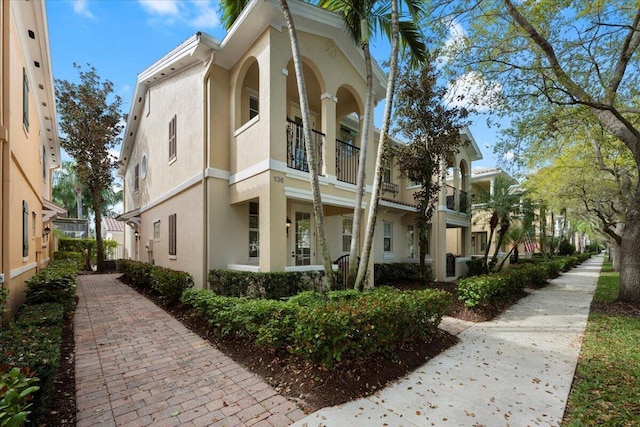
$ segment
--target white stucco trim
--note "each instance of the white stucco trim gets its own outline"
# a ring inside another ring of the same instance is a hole
[[[353,208],[355,207],[355,200],[353,199],[330,195],[328,194],[322,194],[322,202],[327,204],[344,207]],[[285,187],[284,189],[286,197],[294,199],[309,201],[313,201],[312,193],[310,190],[306,190],[293,187]],[[366,208],[367,204],[363,200],[363,208]]]
[[[24,273],[36,268],[37,267],[37,263],[36,262],[32,262],[21,267],[14,269],[10,271],[10,278],[12,279]]]
[[[416,212],[416,208],[415,207],[409,206],[403,204],[391,202],[387,200],[381,199],[379,203],[380,206],[390,207],[396,209],[414,213]]]
[[[454,225],[462,227],[470,227],[471,223],[470,218],[450,218],[450,217],[446,219],[446,224]]]
[[[221,169],[208,167],[207,169],[206,167],[204,174],[206,178],[214,178],[229,181],[231,177],[231,175],[230,171],[225,170]]]
[[[140,214],[172,198],[193,186],[202,182],[202,174],[198,173],[181,184],[175,187],[170,191],[146,204],[140,207]]]
[[[294,272],[315,271],[323,271],[324,268],[323,265],[309,265],[307,266],[291,266],[285,267],[285,272]],[[338,270],[338,265],[336,264],[332,264],[332,268],[333,272]]]
[[[228,270],[238,271],[251,272],[257,273],[260,271],[259,266],[255,265],[237,264],[228,264],[227,267]]]

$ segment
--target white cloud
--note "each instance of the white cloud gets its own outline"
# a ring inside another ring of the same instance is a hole
[[[512,161],[515,157],[515,153],[511,150],[503,154],[503,159],[507,161]]]
[[[450,62],[451,58],[457,54],[455,53],[464,47],[466,40],[466,33],[462,25],[452,20],[447,25],[449,32],[449,38],[444,43],[441,49],[437,62],[440,64],[445,64]]]
[[[502,86],[496,82],[489,82],[479,73],[473,71],[464,75],[453,83],[449,83],[447,92],[445,99],[449,105],[474,109],[478,112],[486,112],[494,108],[498,103],[502,90]]]
[[[192,0],[188,2],[180,2],[176,0],[137,0],[143,9],[151,16],[151,23],[154,24],[159,22],[163,25],[168,26],[172,26],[178,23],[197,29],[213,28],[219,25],[219,18],[217,14],[215,5],[209,0]]]
[[[94,15],[91,12],[88,8],[88,0],[74,0],[71,2],[74,11],[76,14],[87,17],[93,19],[95,19]]]

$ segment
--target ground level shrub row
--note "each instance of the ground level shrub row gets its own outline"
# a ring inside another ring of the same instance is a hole
[[[284,349],[305,358],[330,366],[346,358],[360,358],[369,356],[377,352],[393,351],[410,339],[418,338],[427,339],[435,332],[442,317],[447,311],[450,301],[447,292],[428,289],[420,291],[404,292],[389,288],[381,288],[362,293],[354,291],[332,291],[325,295],[312,291],[307,291],[287,300],[252,299],[217,295],[210,290],[186,290],[181,301],[199,315],[206,317],[212,326],[220,329],[223,334],[253,338],[259,344],[278,349]]]
[[[497,273],[469,277],[459,280],[457,286],[458,299],[463,302],[465,306],[470,308],[479,307],[487,307],[499,300],[509,298],[521,292],[526,288],[539,288],[545,286],[548,279],[555,278],[561,271],[567,271],[587,259],[594,254],[581,254],[576,256],[560,257],[543,261],[526,262],[512,265]]]
[[[158,292],[161,298],[166,304],[171,305],[179,302],[182,293],[194,285],[193,277],[188,273],[157,266],[145,262],[129,260],[118,260],[118,269],[123,275],[122,279],[126,282],[143,289],[152,289]]]
[[[75,261],[54,261],[45,269],[27,281],[26,302],[8,327],[0,332],[0,376],[6,391],[2,401],[0,413],[0,425],[12,425],[24,417],[28,417],[29,425],[38,425],[42,422],[54,392],[54,381],[60,359],[63,322],[69,319],[75,308],[76,276],[79,270]]]

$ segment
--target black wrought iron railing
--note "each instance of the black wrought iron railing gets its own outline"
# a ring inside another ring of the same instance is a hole
[[[286,127],[287,139],[287,166],[291,168],[306,172],[309,171],[304,133],[302,124],[287,119]],[[323,174],[323,161],[324,141],[325,135],[318,131],[312,129],[313,147],[317,163],[317,168],[319,176]]]
[[[456,210],[462,213],[468,213],[469,209],[468,196],[467,192],[457,189],[454,187],[446,184],[446,208],[452,210]],[[458,200],[458,204],[456,207],[456,197]]]
[[[381,185],[382,192],[388,192],[393,193],[394,197],[398,194],[399,190],[399,186],[396,184],[388,182],[382,182]]]
[[[446,186],[446,193],[447,191],[446,200],[446,205],[447,209],[454,210],[455,210],[455,194],[456,190],[453,186],[447,185]]]
[[[360,148],[340,140],[336,139],[336,176],[339,181],[347,182],[352,184],[356,184],[358,167],[359,163]]]

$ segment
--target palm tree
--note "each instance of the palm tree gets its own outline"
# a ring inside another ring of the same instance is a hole
[[[392,23],[392,15],[389,11],[394,7],[390,2],[382,2],[375,0],[318,0],[318,6],[341,14],[349,31],[356,42],[361,46],[364,56],[367,89],[363,116],[358,171],[356,181],[356,193],[351,236],[360,236],[362,202],[365,185],[365,179],[366,155],[370,137],[369,132],[373,117],[373,72],[372,59],[370,51],[370,34],[382,32],[389,38],[393,38]],[[420,32],[416,24],[422,15],[422,3],[409,0],[406,4],[411,16],[410,20],[398,22],[396,32],[399,33],[401,48],[409,51],[411,60],[418,63],[427,57],[427,51]],[[358,238],[352,238],[350,249],[348,283],[354,283],[354,288],[358,288],[357,269]],[[395,77],[395,70],[390,70],[390,76],[392,71]],[[395,61],[397,65],[397,52]]]
[[[492,271],[498,261],[498,255],[500,248],[511,225],[511,216],[518,204],[521,194],[512,191],[510,182],[505,178],[498,176],[494,181],[493,190],[493,194],[487,193],[480,196],[483,199],[488,201],[479,208],[490,215],[489,224],[490,230],[483,260],[483,265],[486,273]],[[494,252],[490,262],[488,262],[489,252],[493,241],[493,237],[496,230],[498,230],[498,239],[494,247]]]
[[[279,0],[288,29],[299,96],[299,102],[301,113],[312,194],[314,213],[324,272],[324,289],[329,290],[335,286],[335,277],[333,273],[331,258],[327,242],[323,208],[319,184],[316,155],[313,142],[311,116],[308,102],[306,85],[297,34],[292,15],[286,0]],[[223,13],[222,21],[228,29],[238,17],[249,1],[239,0],[221,0],[221,6]]]

